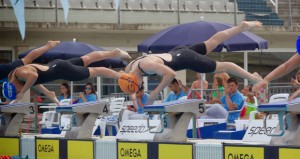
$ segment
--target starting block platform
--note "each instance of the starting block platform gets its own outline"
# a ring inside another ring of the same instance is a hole
[[[190,120],[195,116],[200,116],[205,115],[205,111],[204,100],[194,99],[190,99],[188,100],[183,100],[161,103],[152,105],[148,105],[144,107],[144,111],[148,114],[147,122],[149,133],[155,133],[154,141],[186,141],[186,134]],[[159,129],[156,131],[151,131],[154,127],[150,125],[150,115],[159,115],[159,119],[161,124]]]
[[[0,132],[0,136],[17,136],[19,135],[19,131],[21,127],[21,123],[23,120],[25,115],[35,114],[36,112],[35,106],[34,103],[17,103],[15,104],[6,105],[2,105],[0,106],[0,110],[1,116],[0,114],[1,121]]]
[[[266,113],[266,115],[264,119],[264,127],[267,127],[266,122],[267,118],[268,120],[269,115],[276,114],[278,115],[279,125],[279,132],[275,133],[268,133],[266,132],[267,135],[272,136],[282,136],[284,133],[286,129],[288,129],[289,126],[291,121],[290,122],[289,115],[292,114],[300,114],[300,98],[297,98],[293,100],[289,102],[290,101],[284,101],[272,103],[262,104],[258,106],[258,111]]]
[[[300,113],[300,98],[298,98],[291,101],[284,101],[273,103],[263,104],[258,106],[258,111],[266,113],[266,115],[264,119],[264,126],[266,129],[267,125],[267,120],[270,114],[276,114],[278,115],[279,125],[279,131],[277,127],[277,132],[273,133],[268,133],[266,132],[267,135],[272,136],[271,144],[279,145],[283,144],[290,145],[298,145],[300,144],[299,139],[297,134],[299,134],[299,130],[298,129],[300,125],[300,121],[298,116]]]
[[[80,139],[87,138],[91,138],[94,125],[99,115],[106,116],[110,115],[109,108],[110,107],[108,102],[100,101],[96,101],[98,102],[88,102],[70,105],[68,106],[64,106],[56,107],[55,110],[56,112],[61,114],[59,117],[63,114],[70,114],[70,125],[64,126],[68,128],[65,128],[61,130],[66,132],[65,138],[76,138]],[[59,127],[61,127],[61,119],[59,119]]]

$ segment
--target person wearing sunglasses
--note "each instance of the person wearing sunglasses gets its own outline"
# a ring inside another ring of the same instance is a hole
[[[86,102],[97,101],[96,94],[96,92],[92,83],[87,83],[85,86],[84,92],[82,93],[80,93],[80,97],[79,102],[80,103]]]

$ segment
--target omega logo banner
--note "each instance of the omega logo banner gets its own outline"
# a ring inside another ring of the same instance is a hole
[[[263,120],[253,120],[250,124],[250,125],[247,130],[244,136],[243,141],[246,142],[257,142],[262,143],[269,144],[271,140],[271,136],[267,136],[265,133],[265,129],[266,129],[267,133],[274,133],[277,125],[278,125],[278,120],[267,120],[267,126],[268,127],[264,128],[263,124]]]
[[[224,159],[264,159],[264,148],[262,147],[248,147],[238,146],[240,147],[234,146],[224,146]]]
[[[130,159],[134,158],[135,159],[147,159],[148,157],[148,147],[147,143],[134,143],[118,142],[118,159]]]
[[[117,139],[119,139],[131,141],[153,141],[155,133],[150,133],[148,130],[147,124],[147,120],[127,120],[123,121],[121,126],[119,130],[117,135]],[[157,131],[160,125],[160,121],[158,120],[150,120],[151,131]]]

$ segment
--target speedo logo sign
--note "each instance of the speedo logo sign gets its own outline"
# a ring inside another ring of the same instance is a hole
[[[266,131],[269,135],[269,133],[273,133],[274,132],[276,127],[266,127],[268,128],[257,126],[259,127],[251,127],[248,133],[249,135],[250,133],[251,137],[254,135],[259,135],[266,134]]]
[[[122,135],[125,133],[144,133],[148,131],[147,127],[142,124],[140,126],[124,125],[122,127],[120,131]]]

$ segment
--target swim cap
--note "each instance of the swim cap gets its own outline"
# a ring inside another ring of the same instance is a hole
[[[299,55],[300,53],[300,35],[298,35],[298,38],[296,42],[296,48]]]
[[[137,92],[138,90],[138,82],[136,76],[132,74],[129,74],[123,73],[118,80],[118,83],[121,89],[124,93],[133,94]]]
[[[16,99],[17,93],[15,86],[11,83],[9,82],[4,82],[2,86],[2,93],[5,98],[9,100],[13,100]]]

